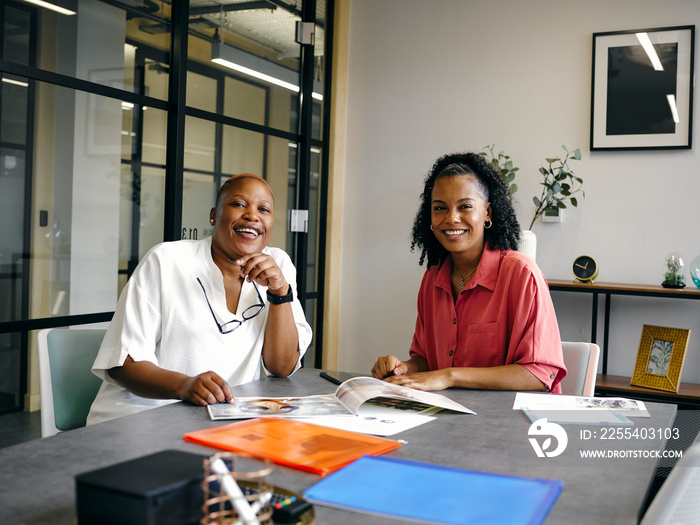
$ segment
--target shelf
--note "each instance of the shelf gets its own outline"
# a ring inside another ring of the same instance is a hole
[[[637,399],[658,402],[662,402],[687,405],[693,408],[700,408],[700,384],[692,383],[682,383],[677,393],[635,386],[630,385],[630,377],[598,374],[595,389],[597,395],[629,397]]]
[[[596,293],[616,295],[631,295],[651,297],[662,297],[677,298],[696,299],[700,300],[700,289],[688,286],[682,289],[666,288],[660,285],[630,284],[597,282],[593,283],[583,283],[571,280],[547,279],[550,290],[586,293]]]
[[[608,346],[610,327],[611,302],[613,296],[632,296],[658,298],[691,299],[700,300],[700,288],[688,286],[682,289],[666,288],[660,285],[630,284],[597,282],[593,283],[584,283],[572,280],[548,279],[548,284],[550,291],[585,293],[591,294],[592,300],[591,327],[591,338],[590,342],[598,344],[601,348],[602,374],[607,375],[608,353]],[[604,323],[603,321],[604,335],[602,344],[597,341],[598,315],[598,300],[600,295],[605,296]]]

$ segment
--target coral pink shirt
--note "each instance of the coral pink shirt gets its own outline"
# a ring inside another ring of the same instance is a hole
[[[458,367],[488,367],[516,363],[523,366],[540,380],[551,392],[561,393],[560,381],[566,374],[558,325],[546,280],[534,261],[521,253],[509,250],[495,251],[485,248],[479,265],[473,277],[454,303],[451,285],[452,259],[448,258],[440,265],[434,266],[425,272],[418,295],[418,315],[410,355],[420,355],[426,359],[430,370]]]

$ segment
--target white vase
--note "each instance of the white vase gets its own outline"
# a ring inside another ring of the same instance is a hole
[[[536,260],[537,242],[536,236],[533,231],[529,230],[522,230],[520,240],[518,251],[525,254],[529,256],[534,260]]]

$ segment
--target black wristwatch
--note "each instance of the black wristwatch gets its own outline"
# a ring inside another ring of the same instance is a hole
[[[294,301],[293,300],[293,294],[291,285],[289,285],[288,291],[286,295],[279,296],[271,294],[269,290],[267,292],[267,298],[270,304],[278,305]]]

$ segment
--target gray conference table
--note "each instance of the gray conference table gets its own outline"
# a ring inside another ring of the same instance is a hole
[[[579,448],[607,449],[612,443],[593,439],[579,440],[581,426],[566,426],[569,441],[567,449],[558,457],[538,458],[528,440],[529,421],[521,411],[512,411],[515,392],[448,390],[444,394],[474,410],[478,415],[439,413],[435,420],[394,436],[407,442],[387,455],[395,457],[474,470],[529,477],[561,479],[564,487],[545,523],[549,525],[606,524],[634,524],[657,463],[655,458],[586,461],[579,459]],[[75,524],[75,475],[166,449],[176,449],[205,454],[214,453],[211,449],[182,440],[183,433],[226,423],[210,421],[204,408],[182,403],[176,403],[134,415],[0,450],[0,522],[4,525]],[[319,369],[301,369],[290,378],[270,378],[235,387],[234,394],[241,396],[281,396],[332,393],[337,387],[319,376]],[[316,506],[316,523],[330,525],[399,523],[395,520]],[[270,480],[278,486],[300,493],[319,480],[319,476],[290,468],[277,467]],[[676,411],[675,405],[647,403],[651,418],[635,420],[635,428],[660,429],[671,427]],[[663,448],[663,443],[627,442],[625,448],[643,447]]]

